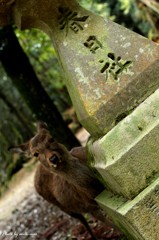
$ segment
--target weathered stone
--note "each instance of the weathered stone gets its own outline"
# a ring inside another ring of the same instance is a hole
[[[102,136],[133,109],[159,87],[159,46],[145,38],[109,20],[106,20],[80,7],[75,0],[66,1],[67,0],[17,0],[13,10],[14,22],[23,29],[31,27],[40,28],[50,35],[52,39],[64,71],[64,75],[68,89],[79,118],[84,127],[94,136]]]
[[[107,134],[102,138],[97,141],[88,144],[90,154],[94,156],[94,161],[93,165],[99,172],[102,176],[108,186],[115,192],[124,196],[124,197],[131,198],[137,195],[143,189],[150,184],[153,179],[159,174],[159,89],[148,98],[139,106],[128,116],[123,120]]]
[[[96,199],[99,204],[107,213],[125,234],[129,240],[159,240],[159,177],[150,185],[131,201],[127,201],[123,198],[115,196],[106,191],[99,195]]]
[[[107,192],[101,194],[97,199],[99,203],[131,240],[158,240],[159,232],[158,228],[159,222],[159,203],[158,199],[159,191],[159,179],[153,180],[158,176],[159,170],[159,150],[158,146],[159,142],[159,89],[159,49],[158,45],[119,25],[96,15],[81,8],[75,0],[16,0],[12,8],[12,14],[8,15],[13,17],[14,22],[23,29],[34,27],[41,29],[47,33],[52,39],[64,72],[67,86],[77,112],[79,118],[81,122],[90,133],[96,137],[102,136],[111,129],[111,131],[101,139],[89,145],[89,151],[94,157],[95,167],[101,174],[107,185],[115,192],[123,195],[125,198],[118,198]],[[5,21],[5,9],[3,9],[3,18]],[[127,198],[135,198],[127,202]]]

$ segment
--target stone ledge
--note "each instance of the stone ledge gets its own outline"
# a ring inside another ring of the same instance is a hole
[[[150,184],[153,179],[159,174],[159,89],[149,97],[141,104],[128,116],[115,127],[107,134],[104,137],[93,143],[89,142],[88,145],[89,152],[93,157],[95,162],[92,164],[98,171],[102,176],[107,185],[111,188],[111,190],[119,194],[121,194],[125,197],[130,199],[136,196],[143,189]]]
[[[98,196],[96,200],[99,204],[105,211],[113,220],[116,224],[126,235],[128,239],[133,240],[158,240],[159,234],[159,195],[159,177],[149,186],[145,189],[136,197],[131,201],[127,201],[121,197],[113,196],[110,192],[105,191]]]

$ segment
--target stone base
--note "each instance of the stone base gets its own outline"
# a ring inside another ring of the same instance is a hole
[[[119,228],[124,232],[128,239],[133,240],[159,240],[159,177],[154,182],[145,189],[137,196],[132,200],[128,201],[121,197],[115,196],[109,192],[105,191],[99,195],[96,199],[98,203],[110,217]]]

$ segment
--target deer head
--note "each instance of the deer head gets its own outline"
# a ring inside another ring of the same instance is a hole
[[[47,124],[41,121],[37,123],[37,132],[35,136],[25,143],[17,146],[10,147],[8,150],[12,152],[18,153],[26,156],[27,157],[34,157],[38,158],[43,165],[52,171],[56,169],[56,168],[60,168],[60,166],[64,166],[65,159],[68,159],[71,155],[64,145],[61,144],[56,142],[53,138],[48,130],[48,128]]]
[[[63,177],[69,182],[75,186],[87,192],[87,195],[95,197],[103,189],[103,185],[96,179],[92,171],[88,167],[85,160],[77,158],[81,155],[76,149],[73,153],[68,151],[65,146],[55,141],[48,130],[47,124],[43,122],[38,122],[37,127],[37,131],[36,135],[27,142],[23,144],[13,147],[8,148],[10,151],[22,154],[26,156],[33,157],[37,157],[43,166],[50,172],[58,174]],[[86,156],[86,152],[82,151],[82,157]],[[90,191],[87,190],[90,189]]]

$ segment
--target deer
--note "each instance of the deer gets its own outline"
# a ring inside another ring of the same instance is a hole
[[[105,188],[103,184],[98,180],[91,169],[87,164],[87,155],[85,147],[76,147],[69,151],[67,149],[63,144],[57,142],[51,135],[45,122],[39,121],[37,124],[37,131],[34,137],[24,143],[17,146],[11,146],[8,150],[14,153],[22,154],[26,157],[36,157],[39,162],[36,171],[34,179],[34,185],[36,190],[38,194],[44,198],[44,199],[60,208],[64,212],[77,219],[83,224],[91,236],[93,240],[97,240],[91,228],[87,222],[83,214],[90,213],[94,217],[104,223],[112,229],[114,228],[114,224],[106,217],[95,200],[95,197],[102,192]]]

